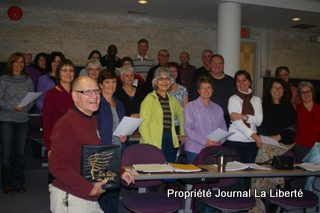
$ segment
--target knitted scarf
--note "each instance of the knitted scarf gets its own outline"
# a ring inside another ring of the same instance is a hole
[[[242,114],[245,115],[254,115],[254,109],[250,101],[253,96],[252,93],[251,89],[250,92],[251,93],[246,94],[241,92],[237,90],[236,91],[236,95],[237,95],[243,100],[242,109]],[[249,128],[250,126],[250,124],[246,123],[245,123]]]

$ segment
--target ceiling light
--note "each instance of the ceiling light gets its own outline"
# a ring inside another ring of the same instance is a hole
[[[138,0],[138,3],[141,4],[147,4],[149,2],[146,0]]]
[[[292,17],[292,21],[293,21],[297,22],[301,20],[302,19],[298,17],[294,17],[293,19]]]

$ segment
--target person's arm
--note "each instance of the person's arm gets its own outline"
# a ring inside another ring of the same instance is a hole
[[[186,136],[192,140],[192,141],[202,145],[203,146],[206,144],[207,140],[208,139],[204,136],[199,134],[197,130],[198,125],[197,127],[198,122],[196,120],[200,118],[194,112],[193,106],[189,103],[190,104],[187,104],[184,110],[184,124]]]
[[[228,106],[228,110],[230,114],[231,120],[234,127],[244,135],[248,137],[252,137],[251,136],[254,132],[247,126],[246,126],[244,122],[246,122],[241,118],[243,117],[241,113],[242,111],[242,106],[240,102],[237,97],[238,96],[231,96],[229,99]],[[236,114],[233,114],[234,113]]]
[[[256,126],[260,126],[262,122],[263,118],[263,112],[262,108],[261,99],[258,97],[254,96],[255,98],[254,102],[252,103],[254,110],[254,115],[247,115],[248,117],[246,123]]]
[[[178,119],[180,134],[180,136],[184,136],[185,134],[184,122],[183,109],[181,105],[176,98],[173,97],[172,100],[174,105],[175,111],[173,114],[176,115],[177,119]]]
[[[85,196],[87,196],[93,191],[94,185],[80,175],[80,172],[75,169],[70,163],[70,160],[74,154],[77,147],[80,146],[78,142],[79,139],[76,136],[78,130],[74,129],[71,124],[65,120],[61,122],[61,118],[57,123],[52,132],[52,137],[51,135],[52,142],[51,151],[52,149],[51,155],[49,159],[49,169],[53,176],[57,179],[64,185],[69,187],[71,191],[77,191]]]
[[[0,110],[4,110],[11,111],[11,112],[15,111],[15,110],[13,105],[4,100],[6,93],[6,85],[2,78],[0,78]]]
[[[142,142],[146,143],[150,143],[151,139],[150,125],[152,114],[152,107],[153,109],[152,103],[150,99],[152,98],[151,96],[147,96],[143,102],[142,102],[140,110],[140,118],[144,119],[143,120],[143,121],[139,128],[139,131],[141,135]]]
[[[278,141],[284,144],[292,144],[294,141],[295,132],[296,128],[296,112],[293,106],[291,105],[289,105],[288,111],[287,127],[284,129],[280,131],[279,138],[281,139]]]
[[[42,116],[42,121],[44,136],[44,140],[46,148],[48,152],[48,155],[51,155],[49,154],[51,151],[51,143],[50,136],[53,128],[53,124],[54,106],[54,97],[50,94],[52,93],[47,93],[44,99],[44,102],[42,112],[43,118]]]

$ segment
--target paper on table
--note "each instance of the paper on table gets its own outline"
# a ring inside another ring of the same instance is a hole
[[[34,101],[41,95],[42,95],[43,92],[28,92],[26,96],[23,98],[19,104],[20,108],[21,107],[25,106]]]
[[[271,170],[271,168],[258,165],[259,164],[251,163],[243,163],[236,161],[231,161],[233,162],[228,162],[226,165],[226,171],[238,171],[248,169],[265,170]],[[216,164],[213,166],[217,166]]]
[[[260,135],[261,140],[262,138],[263,143],[270,145],[276,146],[286,149],[288,149],[288,147],[282,145],[277,141],[270,137],[266,136]]]
[[[143,119],[141,118],[137,118],[129,117],[125,116],[121,121],[114,132],[113,135],[118,136],[128,136],[132,134],[139,126],[142,123]]]
[[[230,133],[220,128],[217,129],[208,135],[207,136],[208,139],[211,140],[215,141],[219,141],[221,144],[225,142],[226,138],[232,134],[234,133]]]
[[[320,171],[320,164],[314,163],[303,163],[299,164],[295,164],[296,167],[299,167],[307,171]]]
[[[167,164],[134,164],[133,167],[136,171],[148,172],[152,173],[153,172],[171,172],[174,170]]]

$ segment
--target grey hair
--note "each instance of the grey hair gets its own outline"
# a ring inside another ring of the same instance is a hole
[[[99,68],[101,72],[102,68],[100,61],[96,59],[89,59],[86,64],[86,70],[88,70],[89,65],[92,65]]]
[[[312,90],[312,96],[314,100],[316,93],[315,95],[315,90],[313,84],[310,82],[306,81],[302,81],[300,82],[299,83],[297,89],[299,97],[301,98],[302,93],[302,89],[306,87],[310,88],[311,92]]]
[[[130,72],[134,73],[134,71],[133,67],[129,66],[122,66],[122,67],[117,69],[117,70],[119,73],[121,77],[124,73],[128,72]]]
[[[172,76],[171,72],[169,68],[164,66],[162,66],[158,67],[155,71],[154,76],[152,82],[152,86],[154,90],[157,90],[158,89],[156,85],[156,82],[158,78],[159,78],[162,73],[169,77],[170,79],[170,87],[174,82],[174,80]]]

